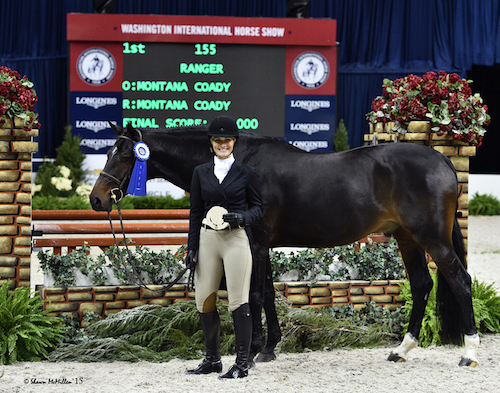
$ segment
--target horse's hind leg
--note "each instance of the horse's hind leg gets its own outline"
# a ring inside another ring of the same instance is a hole
[[[437,295],[438,305],[438,310],[441,316],[443,332],[442,333],[443,343],[451,343],[460,344],[464,333],[464,338],[465,350],[459,365],[473,367],[479,365],[476,355],[476,350],[479,345],[479,339],[475,322],[473,309],[471,287],[471,280],[470,276],[466,270],[465,261],[465,255],[461,259],[452,247],[441,247],[430,248],[429,253],[433,258],[438,268],[439,276],[439,282]],[[457,222],[455,225],[454,232],[459,231]]]
[[[400,362],[406,360],[408,352],[417,346],[421,325],[425,312],[428,297],[433,285],[433,282],[430,276],[424,249],[408,237],[408,235],[400,229],[394,234],[398,242],[399,247],[407,271],[411,287],[413,302],[408,330],[401,344],[391,352],[388,358],[389,361]]]
[[[266,345],[258,355],[255,360],[257,362],[268,362],[276,359],[276,354],[274,353],[274,349],[281,339],[281,333],[275,303],[275,292],[272,277],[272,272],[270,263],[268,262],[266,272],[266,281],[264,291],[265,291],[264,298],[264,307],[268,331]]]

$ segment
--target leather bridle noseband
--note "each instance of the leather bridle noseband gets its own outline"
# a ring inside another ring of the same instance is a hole
[[[151,289],[144,283],[133,261],[131,252],[128,247],[128,244],[124,229],[122,216],[119,202],[125,195],[123,189],[126,182],[130,180],[134,164],[133,162],[124,177],[121,181],[116,177],[106,172],[101,171],[100,176],[102,175],[110,179],[118,186],[110,190],[111,197],[116,203],[123,237],[123,241],[129,258],[129,265],[131,266],[133,275],[128,270],[117,240],[113,226],[110,211],[107,212],[113,237],[118,254],[125,269],[126,274],[131,283],[134,284],[137,279],[140,285],[151,291],[164,291],[168,290],[182,278],[189,268],[187,267],[182,270],[171,283],[158,289]],[[188,281],[188,291],[193,291],[194,287],[194,269],[191,269]],[[120,135],[117,137],[129,140],[134,143],[137,143],[131,138],[124,135]],[[142,142],[142,134],[140,130],[136,130],[139,134],[139,141]],[[118,199],[117,191],[121,194]]]

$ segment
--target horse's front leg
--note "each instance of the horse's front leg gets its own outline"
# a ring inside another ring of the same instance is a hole
[[[427,303],[428,297],[433,286],[433,282],[429,272],[424,250],[412,241],[405,241],[399,238],[395,234],[406,267],[410,282],[413,301],[413,307],[412,307],[408,330],[401,344],[391,352],[388,358],[389,361],[400,362],[406,361],[408,352],[418,346],[418,338],[420,333],[421,325],[424,316]]]

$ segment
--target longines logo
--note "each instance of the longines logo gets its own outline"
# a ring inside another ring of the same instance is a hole
[[[324,84],[328,78],[329,74],[329,65],[326,59],[320,53],[314,52],[304,52],[295,59],[292,68],[292,74],[295,81],[304,88],[311,89],[317,88]]]
[[[116,141],[116,139],[82,139],[80,145],[81,146],[93,149],[97,151],[106,148],[106,150],[114,145]]]
[[[330,124],[326,123],[291,123],[290,126],[290,130],[293,131],[297,131],[305,133],[309,135],[311,135],[318,132],[325,131],[329,131],[330,129]]]
[[[85,50],[80,56],[77,61],[77,71],[80,78],[85,82],[91,85],[102,85],[110,81],[114,76],[116,69],[116,63],[114,57],[106,49],[96,47]]]
[[[96,133],[107,129],[110,128],[109,123],[106,121],[82,120],[76,120],[75,124],[75,128],[78,129],[86,129],[92,131]]]
[[[297,147],[308,152],[318,149],[324,149],[328,148],[328,142],[326,141],[290,141],[289,143],[296,147]]]
[[[98,109],[105,106],[116,106],[118,102],[118,101],[116,97],[76,97],[76,101],[75,101],[77,105],[83,105],[91,107],[95,109]]]
[[[311,112],[318,109],[326,108],[330,108],[330,101],[328,100],[291,100],[290,107],[295,108],[299,108]]]

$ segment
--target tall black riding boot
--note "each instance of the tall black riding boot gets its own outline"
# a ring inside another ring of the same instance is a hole
[[[230,368],[228,372],[218,378],[242,378],[247,376],[249,367],[248,363],[252,332],[252,322],[249,304],[245,303],[237,309],[233,311],[233,318],[235,334],[236,354],[236,363]]]
[[[220,351],[220,321],[217,309],[209,313],[200,313],[201,322],[206,350],[206,354],[205,358],[197,368],[191,370],[187,370],[185,374],[207,374],[215,372],[219,373],[222,371],[222,367]]]

